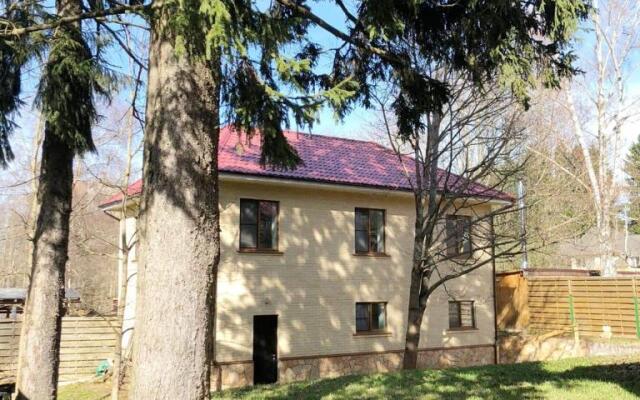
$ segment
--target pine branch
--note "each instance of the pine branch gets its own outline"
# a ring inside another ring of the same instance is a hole
[[[348,43],[378,56],[391,63],[400,65],[404,64],[404,60],[400,59],[395,55],[381,48],[374,46],[368,41],[353,37],[343,32],[327,22],[314,13],[308,8],[298,4],[291,0],[276,0],[282,5],[289,8],[304,17],[308,19],[326,31]]]
[[[6,28],[0,31],[0,37],[19,37],[31,33],[40,31],[53,29],[63,25],[76,22],[87,19],[92,19],[109,16],[120,15],[130,13],[144,14],[156,8],[155,3],[147,5],[121,5],[102,10],[99,10],[58,18],[51,22],[27,26],[27,27]]]

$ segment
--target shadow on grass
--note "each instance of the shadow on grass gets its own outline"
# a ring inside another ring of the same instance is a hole
[[[631,397],[640,396],[640,362],[598,365],[589,365],[583,358],[581,366],[581,360],[567,360],[556,363],[530,363],[441,370],[424,370],[396,373],[344,377],[280,385],[273,385],[226,391],[214,395],[214,399],[415,399],[464,399],[469,398],[492,399],[507,399],[564,398],[568,391],[572,391],[572,398],[594,399],[612,396],[610,384],[618,387],[618,391]]]

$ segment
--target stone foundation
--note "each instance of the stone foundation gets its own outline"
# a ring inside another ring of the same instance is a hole
[[[312,357],[284,359],[279,362],[279,381],[284,383],[288,382],[321,378],[335,377],[347,375],[362,374],[376,372],[386,372],[398,370],[402,363],[402,352],[386,352],[388,353],[346,355],[323,357]]]
[[[278,361],[278,383],[360,374],[397,371],[402,367],[403,351],[390,351],[389,352],[352,354],[308,357],[284,357]],[[418,368],[443,368],[457,366],[467,366],[489,364],[494,363],[494,345],[480,345],[464,347],[425,349],[420,351],[418,357]],[[221,389],[240,387],[252,385],[253,381],[253,365],[251,361],[232,363],[222,363],[214,368],[212,379],[212,388]]]
[[[243,362],[224,363],[218,364],[212,368],[211,385],[212,389],[217,390],[243,387],[253,385],[253,361],[241,361]]]
[[[450,348],[428,349],[420,351],[418,357],[418,368],[436,368],[459,367],[493,364],[495,361],[495,351],[493,345],[483,345],[479,346],[474,346]]]

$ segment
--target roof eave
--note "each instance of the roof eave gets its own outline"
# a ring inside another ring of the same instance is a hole
[[[105,213],[112,212],[122,212],[122,198],[114,201],[102,204],[97,207]],[[126,210],[130,212],[131,208],[139,206],[140,198],[140,192],[135,194],[131,194],[127,196],[127,200],[125,204]]]
[[[272,176],[267,176],[259,174],[249,174],[240,172],[220,171],[219,178],[221,182],[271,183],[276,183],[280,185],[292,187],[315,189],[327,189],[355,193],[360,193],[381,194],[409,198],[413,197],[413,190],[401,187],[397,188],[373,185],[361,184],[305,179],[295,179]],[[464,198],[474,204],[484,203],[493,206],[507,206],[513,204],[513,201],[483,196],[469,196]],[[122,200],[118,200],[106,204],[100,205],[100,209],[106,212],[121,211],[122,207]],[[129,196],[131,203],[126,204],[127,209],[138,206],[140,201],[140,193]]]

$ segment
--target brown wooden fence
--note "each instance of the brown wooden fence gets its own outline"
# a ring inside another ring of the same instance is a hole
[[[609,330],[613,336],[622,337],[640,337],[640,322],[638,312],[638,287],[640,279],[634,278],[616,278],[590,277],[588,278],[534,278],[528,279],[528,295],[529,329],[538,331],[561,330],[576,330],[580,333],[586,335],[600,335]]]
[[[528,301],[528,290],[527,281],[519,271],[512,273],[502,273],[497,275],[496,280],[496,317],[499,330],[515,330],[520,331],[527,328],[529,322]]]
[[[523,277],[521,273],[502,273],[497,276],[496,294],[497,298],[497,321],[499,330],[517,330],[528,329],[532,331],[544,332],[560,330],[575,331],[588,336],[600,335],[609,330],[614,337],[640,337],[640,316],[638,312],[638,296],[640,289],[640,278],[634,277],[607,278],[601,277]]]
[[[60,374],[60,382],[71,381],[90,377],[95,374],[97,367],[102,360],[112,358],[116,339],[118,332],[115,318],[91,317],[64,317],[62,323]],[[20,320],[0,320],[0,380],[10,380],[15,373],[21,324]]]

